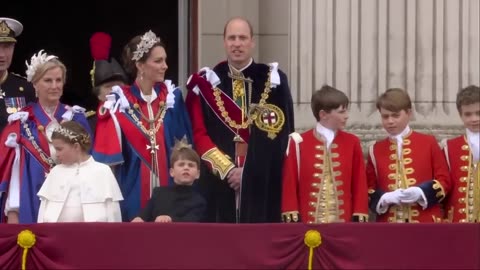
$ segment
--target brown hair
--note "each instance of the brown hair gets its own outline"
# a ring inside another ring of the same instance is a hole
[[[253,28],[250,22],[246,19],[242,17],[232,17],[234,18],[230,18],[226,23],[224,27],[223,37],[225,38],[226,36],[226,30],[228,26],[230,23],[231,22],[235,20],[243,21],[243,22],[247,23],[248,27],[249,27],[250,37],[253,38]]]
[[[92,144],[90,136],[86,129],[79,123],[74,121],[67,121],[62,123],[61,123],[59,128],[55,129],[52,134],[52,139],[58,139],[62,140],[67,143],[72,144],[78,143],[83,151],[87,153],[90,149]]]
[[[317,121],[321,120],[320,119],[319,112],[322,110],[329,113],[333,110],[338,108],[342,106],[348,109],[349,101],[347,96],[341,91],[333,87],[328,85],[324,85],[321,89],[314,92],[311,99],[311,108],[314,115]]]
[[[383,94],[378,97],[376,104],[377,109],[379,110],[382,108],[394,112],[399,112],[403,110],[407,111],[412,109],[412,103],[410,98],[408,94],[405,90],[398,88],[393,88],[386,90]]]
[[[475,85],[471,85],[462,89],[457,93],[456,102],[457,109],[460,114],[462,113],[461,109],[462,105],[468,105],[480,102],[480,87]]]
[[[130,81],[134,81],[138,71],[137,69],[135,60],[132,60],[134,53],[137,49],[137,45],[141,42],[142,35],[137,35],[130,40],[124,47],[122,54],[122,60],[124,68],[128,76]],[[144,54],[138,62],[144,63],[148,58],[151,54],[151,52],[154,48],[158,46],[162,47],[166,50],[164,43],[160,40],[151,47],[148,52]]]
[[[46,72],[52,69],[59,67],[62,71],[62,75],[63,83],[67,82],[66,81],[66,68],[64,64],[59,60],[56,58],[54,58],[38,66],[32,78],[32,83],[36,83],[38,81],[44,76]]]
[[[178,143],[176,143],[171,154],[170,161],[170,167],[173,168],[175,162],[182,159],[194,162],[197,164],[197,168],[200,169],[200,158],[196,151],[195,150],[191,148],[191,146],[186,144],[182,142]]]

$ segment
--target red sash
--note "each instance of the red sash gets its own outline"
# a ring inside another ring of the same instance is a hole
[[[222,102],[226,112],[228,112],[228,117],[233,121],[238,124],[242,123],[242,110],[231,98],[222,91],[218,91],[219,96],[217,97],[215,96],[215,92],[212,85],[204,78],[195,73],[191,78],[187,85],[187,88],[192,91],[196,85],[200,89],[200,93],[199,93],[207,104],[215,114],[220,121],[235,134],[239,134],[242,139],[246,142],[248,142],[249,136],[249,132],[248,127],[244,129],[240,129],[236,130],[235,128],[230,126],[223,116],[217,103],[217,98]],[[243,121],[247,121],[245,117]]]
[[[148,168],[152,166],[152,156],[150,152],[151,151],[149,138],[135,122],[131,117],[128,112],[117,112],[116,114],[118,121],[126,140],[136,151],[136,152],[146,164]],[[160,185],[164,186],[168,185],[168,172],[164,133],[163,122],[155,135],[155,136],[158,149],[153,149],[157,151],[158,166],[158,170],[160,181]],[[150,191],[150,181],[142,181],[142,191]],[[149,127],[142,118],[142,123],[145,127]],[[141,116],[136,116],[140,119],[141,119]],[[154,125],[158,125],[156,121]]]

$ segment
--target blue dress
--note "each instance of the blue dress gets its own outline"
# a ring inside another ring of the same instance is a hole
[[[170,164],[169,159],[176,140],[180,140],[185,137],[191,143],[191,126],[180,89],[172,86],[169,81],[155,84],[153,96],[157,96],[148,104],[142,96],[137,84],[114,89],[113,94],[115,98],[106,102],[103,113],[101,109],[97,121],[96,132],[97,136],[94,144],[93,153],[95,160],[113,166],[124,199],[121,203],[123,221],[130,221],[139,214],[141,208],[145,207],[152,194],[154,188],[160,186],[169,186],[175,184],[169,173]]]
[[[87,120],[82,110],[78,110],[76,106],[72,107],[60,103],[57,107],[53,115],[54,120],[49,116],[38,103],[31,103],[22,109],[22,111],[11,116],[14,120],[3,129],[0,141],[0,191],[1,197],[0,204],[2,221],[4,221],[4,211],[8,197],[10,209],[18,208],[20,223],[36,223],[40,204],[40,201],[37,195],[50,169],[55,165],[55,161],[51,156],[51,152],[48,135],[57,125],[63,121],[68,120],[79,122],[89,133],[92,138],[92,135]]]

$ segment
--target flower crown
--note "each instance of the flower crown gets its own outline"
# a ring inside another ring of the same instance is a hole
[[[43,53],[43,49],[38,52],[38,53],[33,55],[31,58],[30,64],[26,61],[27,70],[26,71],[27,81],[31,82],[39,66],[40,66],[52,59],[54,59],[58,57],[54,55],[47,55],[47,53]]]
[[[157,43],[160,42],[160,38],[158,38],[150,29],[149,31],[145,33],[142,37],[138,45],[137,43],[137,48],[134,52],[133,55],[132,60],[137,61],[139,61],[143,56],[146,53]]]
[[[79,143],[84,145],[89,143],[90,141],[90,137],[88,134],[86,135],[76,133],[70,130],[63,127],[58,127],[52,132],[57,133],[70,140],[70,142],[75,143]]]

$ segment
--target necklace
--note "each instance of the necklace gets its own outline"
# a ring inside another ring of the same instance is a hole
[[[46,106],[40,105],[43,110],[52,120],[55,119],[54,116],[55,112],[57,108],[57,105],[53,106]]]
[[[134,104],[134,109],[128,109],[128,113],[135,122],[140,129],[144,135],[148,136],[151,145],[147,145],[147,150],[150,150],[150,153],[153,154],[160,148],[156,143],[155,137],[163,122],[166,112],[166,107],[164,101],[160,102],[160,107],[157,113],[153,119],[150,119],[144,115],[140,108],[139,104]],[[136,110],[139,113],[142,119],[143,119],[149,123],[149,130],[144,126],[142,122],[135,113]]]
[[[257,110],[247,115],[247,121],[243,121],[243,118],[241,124],[239,124],[234,120],[229,117],[229,112],[224,108],[224,103],[221,97],[221,90],[217,87],[213,88],[213,89],[217,107],[225,121],[229,124],[229,126],[235,129],[244,129],[251,125],[255,121],[258,116]],[[257,108],[260,109],[264,106],[268,98],[271,91],[271,84],[270,80],[271,68],[267,75],[268,80],[265,83],[265,87],[258,105]],[[251,94],[252,90],[250,88],[249,95],[249,99],[251,102]]]

